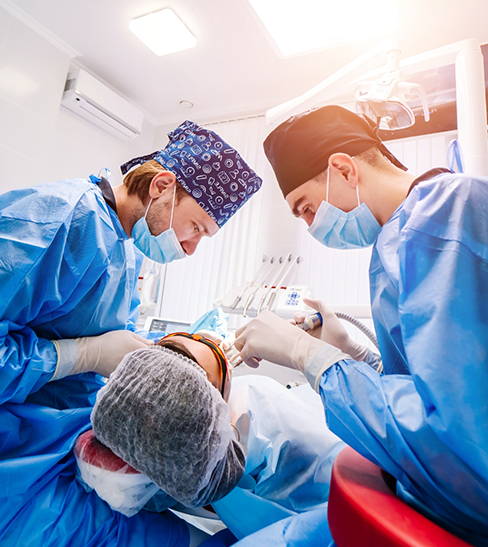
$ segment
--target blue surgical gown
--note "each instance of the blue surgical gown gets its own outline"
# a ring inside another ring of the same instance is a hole
[[[397,479],[397,492],[403,499],[441,525],[476,546],[488,546],[488,179],[446,174],[419,183],[383,227],[374,246],[370,268],[372,311],[385,372],[382,376],[365,364],[348,360],[337,363],[322,375],[319,388],[330,430]],[[300,515],[267,528],[241,541],[238,545],[300,545],[300,537],[308,539],[310,545],[320,544],[326,525],[316,514],[306,518],[317,518],[316,526],[301,525]],[[291,523],[295,525],[293,537],[288,535]],[[321,359],[319,350],[313,359]]]
[[[322,405],[319,397],[307,384],[291,391],[269,377],[247,374],[233,378],[230,402],[233,422],[241,432],[241,441],[246,452],[246,473],[236,489],[222,499],[212,504],[217,514],[236,537],[241,538],[289,516],[320,509],[326,510],[329,493],[330,477],[333,461],[337,455],[346,445],[326,427]],[[303,399],[296,395],[300,390]]]
[[[57,357],[52,340],[97,335],[114,330],[134,327],[138,304],[137,277],[143,259],[124,232],[116,214],[106,203],[99,187],[89,180],[74,179],[12,191],[0,197],[0,544],[5,545],[73,546],[188,545],[187,526],[169,511],[159,515],[142,511],[131,519],[115,512],[93,492],[88,493],[75,481],[76,465],[72,449],[79,434],[90,427],[90,413],[98,390],[103,384],[102,378],[91,372],[48,383],[54,373]]]
[[[383,227],[374,246],[370,270],[372,311],[386,375],[381,376],[362,363],[342,361],[323,374],[320,389],[330,429],[359,452],[393,475],[399,482],[398,493],[412,505],[460,536],[476,545],[488,545],[488,189],[488,179],[446,174],[419,183]]]

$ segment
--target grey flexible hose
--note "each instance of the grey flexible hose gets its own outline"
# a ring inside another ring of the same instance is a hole
[[[341,312],[335,312],[335,315],[340,319],[347,321],[352,324],[357,328],[373,343],[375,347],[379,350],[377,339],[373,332],[360,321],[352,316],[348,314]]]

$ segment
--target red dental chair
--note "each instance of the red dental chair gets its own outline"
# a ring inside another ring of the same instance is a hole
[[[394,479],[375,465],[347,446],[338,455],[333,466],[328,509],[328,522],[333,539],[337,547],[470,547],[468,543],[451,534],[413,509],[396,496],[394,489]]]

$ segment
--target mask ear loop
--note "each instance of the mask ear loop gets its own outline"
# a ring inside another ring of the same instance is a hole
[[[173,216],[174,210],[175,201],[176,191],[176,185],[175,183],[174,190],[172,203],[172,207],[170,219],[170,224],[169,229],[171,229],[172,225]],[[145,219],[146,219],[149,208],[153,200],[153,198],[151,198],[145,213],[144,218]]]
[[[326,201],[328,204],[329,200],[329,181],[330,167],[328,167],[327,170],[327,176],[326,193]]]
[[[176,193],[176,182],[175,182],[173,198],[172,203],[172,207],[170,219],[170,224],[169,229],[171,229],[172,225],[173,216],[174,212],[175,199]]]
[[[329,200],[329,181],[330,167],[328,167],[327,171],[327,175],[326,194],[326,201],[328,204]],[[361,204],[359,194],[359,186],[357,183],[356,190],[358,202],[358,208]]]
[[[232,423],[229,424],[232,426],[235,431],[237,435],[237,441],[240,442],[240,434],[236,426]]]

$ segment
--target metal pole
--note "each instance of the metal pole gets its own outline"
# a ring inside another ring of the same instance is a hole
[[[455,63],[456,82],[458,139],[463,153],[465,165],[465,172],[470,175],[488,176],[488,170],[487,113],[485,95],[485,80],[483,58],[478,42],[472,38],[464,41],[462,50],[458,53]]]

